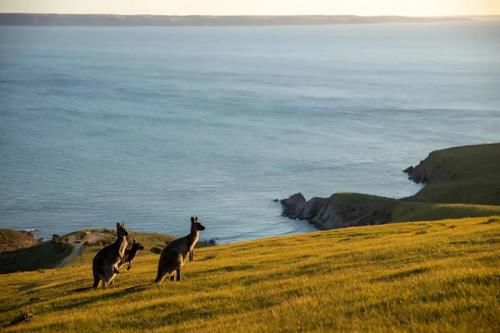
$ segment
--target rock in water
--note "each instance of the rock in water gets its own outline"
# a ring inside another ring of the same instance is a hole
[[[296,219],[296,218],[300,218],[303,210],[306,203],[305,197],[300,193],[296,193],[291,196],[287,199],[285,199],[281,200],[281,202],[283,209],[282,215],[288,217]]]
[[[426,167],[425,165],[425,161],[420,161],[419,165],[415,166],[411,166],[402,171],[407,174],[408,174],[408,178],[414,182],[418,184],[419,183],[428,183],[429,181],[429,172]]]

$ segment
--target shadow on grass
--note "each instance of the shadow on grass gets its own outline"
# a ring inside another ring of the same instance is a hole
[[[137,292],[143,291],[155,284],[151,283],[145,283],[122,289],[113,288],[101,289],[97,289],[95,290],[91,287],[78,288],[71,291],[74,293],[78,293],[87,292],[92,293],[92,295],[80,301],[69,304],[58,304],[53,307],[51,311],[62,311],[71,309],[76,308],[94,303],[94,302],[123,297]],[[102,291],[108,291],[111,290],[118,290],[115,292],[107,293],[103,294]]]
[[[208,274],[220,272],[226,272],[243,271],[255,268],[255,266],[253,265],[244,264],[241,264],[237,265],[231,265],[223,266],[212,269],[206,270],[200,273],[207,274]],[[194,277],[197,274],[193,274]]]
[[[231,316],[243,313],[271,308],[285,301],[291,297],[302,297],[305,292],[299,288],[295,288],[282,291],[272,295],[273,296],[249,293],[235,297],[240,300],[236,303],[233,297],[225,295],[213,295],[196,297],[189,303],[194,306],[191,308],[181,307],[177,304],[171,303],[168,299],[163,302],[152,305],[148,305],[135,309],[123,314],[122,318],[132,318],[131,314],[143,318],[149,318],[148,320],[127,322],[126,320],[117,321],[117,324],[127,328],[135,328],[146,331],[150,331],[159,327],[170,326],[189,321],[206,320],[216,317]]]
[[[0,253],[0,273],[11,273],[21,271],[32,271],[45,268],[53,268],[71,253],[72,248],[69,244],[56,245],[51,242],[43,242],[29,248],[25,248],[9,252]]]
[[[481,225],[495,224],[500,223],[500,219],[498,218],[489,218],[489,219],[483,222],[478,223]]]
[[[412,269],[398,272],[391,274],[385,275],[371,280],[371,282],[384,282],[401,279],[416,275],[419,275],[424,273],[430,270],[429,268],[416,268]]]

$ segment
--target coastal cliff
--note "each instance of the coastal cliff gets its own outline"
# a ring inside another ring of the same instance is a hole
[[[423,220],[434,220],[455,217],[485,216],[500,213],[500,148],[500,144],[487,144],[452,148],[431,152],[427,158],[414,167],[412,166],[404,170],[412,181],[425,184],[422,190],[413,196],[402,199],[396,199],[357,193],[336,193],[327,198],[314,197],[307,201],[302,193],[297,193],[286,199],[280,200],[283,210],[282,215],[295,219],[306,220],[319,229],[329,229],[343,227],[389,223],[393,222]]]
[[[26,231],[22,231],[7,229],[0,228],[0,253],[5,252],[9,252],[31,247],[37,245],[39,242],[33,232]]]
[[[414,201],[436,203],[461,203],[495,205],[500,205],[500,144],[493,144],[475,145],[450,148],[431,152],[428,157],[415,166],[411,166],[403,171],[408,174],[409,179],[417,183],[421,183],[425,185],[418,193],[406,199]]]
[[[283,215],[296,219],[307,220],[320,229],[329,229],[341,227],[388,223],[391,219],[391,211],[394,204],[394,199],[351,193],[336,193],[328,198],[315,197],[307,201],[301,193],[297,193],[286,199],[280,201],[283,207]]]

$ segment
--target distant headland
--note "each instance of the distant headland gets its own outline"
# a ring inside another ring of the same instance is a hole
[[[199,15],[181,16],[159,15],[121,15],[99,14],[47,14],[25,13],[0,13],[0,25],[27,26],[267,26],[290,25],[319,25],[352,24],[399,23],[418,23],[448,21],[470,21],[480,19],[493,19],[499,17],[493,16],[465,16],[429,17],[381,16],[331,15],[308,15],[286,16],[209,16]]]
[[[412,196],[400,199],[391,198],[359,193],[335,193],[327,198],[314,197],[307,201],[301,192],[280,201],[283,209],[283,215],[295,219],[306,220],[319,229],[330,229],[342,227],[379,224],[408,221],[435,220],[451,218],[496,215],[500,214],[500,176],[498,172],[500,165],[500,143],[490,144],[474,145],[448,148],[431,152],[428,157],[415,166],[408,167],[404,171],[412,181],[426,185],[419,192]]]

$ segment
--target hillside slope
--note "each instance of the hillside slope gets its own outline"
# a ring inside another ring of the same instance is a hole
[[[5,332],[83,332],[135,332],[143,330],[152,332],[195,331],[231,332],[322,331],[359,331],[388,332],[392,331],[447,332],[467,331],[494,332],[500,325],[500,312],[496,299],[500,285],[500,216],[492,217],[395,224],[324,231],[206,248],[196,250],[194,262],[187,263],[183,282],[152,285],[159,255],[145,252],[139,256],[132,271],[120,273],[116,288],[96,291],[84,289],[91,285],[90,261],[92,253],[85,254],[81,264],[66,268],[0,275],[0,324]],[[32,314],[31,322],[21,322],[23,312]]]
[[[489,144],[455,147],[431,152],[427,158],[422,161],[415,167],[411,166],[404,171],[408,174],[410,179],[416,182],[425,184],[424,188],[410,199],[423,202],[456,203],[468,203],[477,204],[500,205],[500,144]]]
[[[35,234],[30,232],[7,229],[0,229],[0,274],[42,268],[48,268],[55,267],[56,263],[60,261],[70,253],[71,247],[65,244],[61,244],[61,246],[56,246],[51,242],[42,242],[36,239]]]

